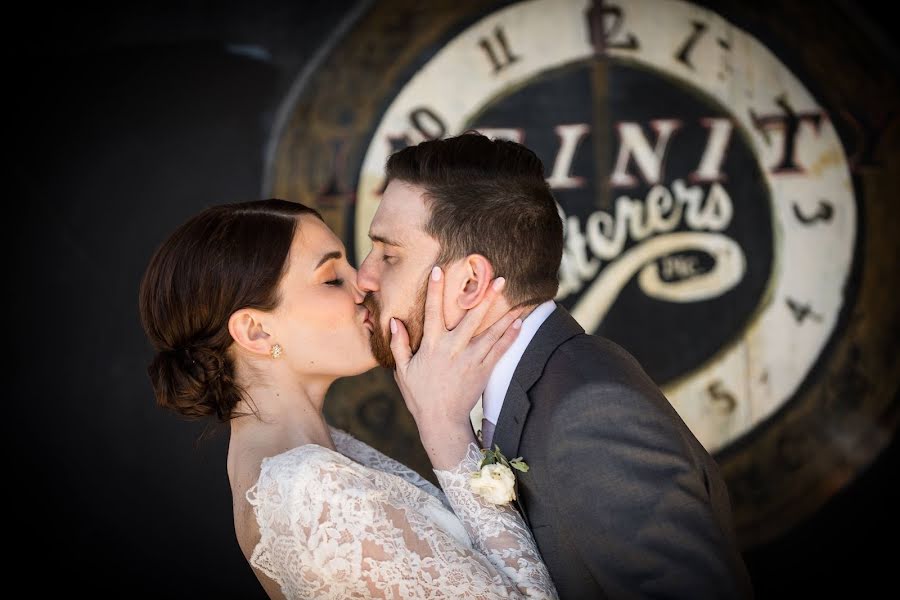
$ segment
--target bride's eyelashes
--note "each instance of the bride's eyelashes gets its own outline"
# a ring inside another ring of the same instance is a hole
[[[336,279],[325,282],[327,286],[328,285],[332,286],[339,287],[343,285],[345,280],[341,278]]]

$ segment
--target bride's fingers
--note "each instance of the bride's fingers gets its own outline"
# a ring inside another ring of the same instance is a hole
[[[390,323],[391,333],[390,348],[396,364],[398,372],[406,369],[412,357],[412,353],[410,347],[408,333],[404,325],[399,319],[391,318]]]
[[[487,360],[487,357],[495,346],[503,340],[503,336],[507,332],[524,311],[524,307],[520,307],[509,311],[488,329],[473,339],[472,346],[473,350],[478,358],[483,362]],[[517,327],[513,336],[512,341],[517,337],[519,327]],[[502,350],[505,352],[508,346]]]
[[[497,277],[488,288],[480,304],[468,311],[460,322],[453,330],[456,341],[460,348],[467,346],[474,335],[481,326],[484,318],[505,287],[506,281],[504,277]]]
[[[432,271],[429,277],[425,304],[423,338],[423,343],[437,339],[439,335],[446,332],[443,309],[443,302],[444,282],[443,273],[440,267],[435,266]]]
[[[493,369],[496,364],[509,349],[517,338],[521,330],[522,320],[516,317],[507,327],[499,339],[492,346],[482,362],[482,366],[489,369]],[[509,315],[508,313],[500,322],[504,322]]]

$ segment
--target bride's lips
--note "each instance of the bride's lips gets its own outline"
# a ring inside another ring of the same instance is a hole
[[[371,331],[374,331],[374,325],[370,319],[371,314],[369,310],[365,308],[363,323],[365,327]]]

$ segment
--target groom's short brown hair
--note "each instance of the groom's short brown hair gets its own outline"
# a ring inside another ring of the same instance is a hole
[[[510,304],[536,303],[554,298],[558,289],[558,274],[563,248],[563,228],[555,201],[546,182],[542,163],[533,151],[518,143],[499,139],[493,140],[475,131],[446,139],[426,141],[399,151],[389,157],[386,167],[387,182],[397,180],[423,188],[431,213],[424,230],[439,242],[441,250],[437,263],[442,266],[472,254],[481,254],[491,261],[496,275],[507,279],[505,294]]]

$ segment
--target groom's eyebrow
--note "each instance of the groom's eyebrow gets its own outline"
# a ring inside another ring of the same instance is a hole
[[[374,242],[379,242],[384,244],[393,246],[398,247],[403,247],[403,244],[395,240],[390,239],[384,236],[370,233],[369,238]]]
[[[342,252],[338,251],[333,251],[324,255],[319,261],[314,270],[316,270],[324,264],[330,260],[335,259],[339,259],[343,256]]]

